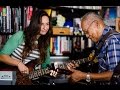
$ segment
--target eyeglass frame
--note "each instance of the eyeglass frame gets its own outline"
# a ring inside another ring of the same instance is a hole
[[[93,23],[94,22],[98,20],[93,20],[90,24],[88,28],[83,32],[86,34],[88,34],[88,31],[90,27]]]

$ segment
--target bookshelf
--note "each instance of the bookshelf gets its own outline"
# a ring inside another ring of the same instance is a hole
[[[90,11],[97,12],[95,13],[101,14],[102,17],[106,16],[105,15],[105,13],[108,8],[116,10],[114,16],[114,21],[118,18],[120,17],[120,11],[119,6],[79,6],[52,6],[41,8],[30,6],[21,6],[16,7],[6,6],[0,6],[0,48],[1,48],[9,37],[16,32],[28,26],[30,21],[30,18],[34,10],[38,9],[42,9],[46,10],[51,17],[52,18],[53,30],[53,34],[50,40],[50,55],[51,55],[50,59],[54,61],[62,61],[72,59],[82,58],[87,56],[91,50],[94,43],[84,35],[80,26],[80,18],[86,13]],[[112,24],[111,26],[116,27],[116,23],[115,21],[113,26]],[[60,20],[56,21],[59,16]],[[83,54],[82,52],[87,52]],[[109,22],[108,25],[110,25]]]
[[[101,7],[101,6],[69,6],[58,6],[56,7],[51,7],[52,9],[51,18],[52,16],[53,30],[53,36],[51,37],[50,44],[51,47],[50,47],[51,61],[55,61],[59,63],[64,62],[68,60],[76,59],[81,58],[87,57],[92,49],[93,49],[92,47],[94,43],[89,39],[85,36],[80,26],[80,20],[83,15],[88,12],[91,11],[98,13],[100,13]],[[58,18],[59,22],[57,20]],[[82,53],[85,52],[84,54]]]
[[[77,30],[81,28],[76,24],[75,26],[75,22],[78,22],[76,21],[81,19],[79,18],[85,14],[85,13],[89,11],[93,11],[98,12],[98,10],[102,7],[97,7],[96,10],[94,5],[93,7],[87,6],[82,6],[78,7],[74,6],[70,6],[64,7],[66,6],[60,6],[52,7],[52,6],[45,8],[41,8],[30,6],[21,6],[16,7],[8,6],[0,6],[0,48],[2,48],[2,47],[10,36],[16,32],[20,30],[22,30],[29,25],[31,16],[33,11],[37,9],[43,9],[47,11],[51,16],[52,17],[53,31],[53,35],[51,38],[50,45],[50,49],[51,57],[57,57],[57,56],[62,58],[66,60],[66,56],[68,60],[70,57],[74,52],[73,48],[74,49],[78,52],[80,52],[84,49],[92,46],[88,43],[90,42],[91,44],[91,41],[87,39],[82,31],[83,30]],[[57,22],[56,20],[59,15],[62,15],[58,21],[60,21],[61,22]],[[63,21],[62,22],[61,17],[63,17]],[[63,24],[65,25],[61,25],[61,23]],[[57,25],[55,24],[60,23]],[[54,58],[50,58],[52,59]],[[53,13],[50,13],[51,12]]]
[[[0,50],[10,36],[16,32],[22,29],[22,19],[21,12],[22,14],[21,10],[21,7],[20,6],[16,7],[8,6],[0,6]]]
[[[51,38],[50,39],[50,57],[51,63],[62,64],[67,61],[70,60],[74,59],[83,58],[89,57],[88,56],[94,47],[92,47],[94,44],[90,39],[86,38],[86,37],[82,31],[82,30],[79,24],[80,24],[80,20],[82,16],[86,13],[90,11],[96,12],[97,13],[102,15],[100,16],[104,17],[105,13],[105,10],[108,8],[112,8],[117,9],[117,17],[115,13],[115,15],[114,20],[111,21],[112,23],[113,24],[109,23],[106,24],[109,25],[115,28],[116,28],[116,30],[120,31],[118,26],[118,22],[120,18],[120,6],[105,7],[101,6],[59,6],[53,7],[41,8],[30,6],[15,7],[7,6],[0,6],[0,50],[10,36],[16,32],[20,30],[24,30],[23,28],[27,27],[28,26],[30,22],[30,18],[34,10],[39,9],[46,9],[46,11],[50,14],[52,18],[53,30],[53,34]],[[85,67],[89,64],[83,64],[80,69],[82,70],[80,71],[85,71],[90,68]],[[62,21],[61,22],[57,22],[57,18],[58,15],[61,15],[59,20],[58,21]],[[108,22],[112,19],[109,19],[107,20],[106,18],[104,19]],[[96,65],[94,69],[98,69],[96,67]],[[50,8],[50,12],[49,10]],[[116,19],[116,23],[115,21]],[[51,12],[53,13],[50,13]],[[60,24],[57,24],[58,23]]]

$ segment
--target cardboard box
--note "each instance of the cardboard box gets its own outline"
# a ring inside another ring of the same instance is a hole
[[[53,27],[53,35],[70,35],[70,28],[64,27]]]

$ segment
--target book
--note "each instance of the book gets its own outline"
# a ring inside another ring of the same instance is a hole
[[[120,17],[117,17],[116,20],[116,31],[120,32]]]
[[[105,24],[109,26],[115,26],[115,20],[117,16],[117,8],[115,7],[104,7],[103,10],[104,13],[103,16]]]

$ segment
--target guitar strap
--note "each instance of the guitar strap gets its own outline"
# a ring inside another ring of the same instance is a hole
[[[120,33],[118,33],[118,32],[114,30],[110,30],[110,31],[106,33],[106,34],[102,36],[99,42],[97,47],[92,51],[91,55],[92,53],[91,57],[92,55],[92,58],[89,63],[88,66],[89,67],[93,66],[94,64],[95,63],[99,61],[95,61],[97,60],[95,59],[97,55],[98,57],[98,53],[99,54],[101,49],[104,44],[106,39],[113,35],[117,34],[120,34]],[[90,71],[92,72],[93,71],[90,67]],[[90,58],[90,55],[89,56]]]
[[[94,65],[94,63],[96,62],[95,60],[96,60],[96,56],[98,56],[99,53],[100,53],[100,51],[106,40],[107,40],[107,38],[111,37],[112,35],[120,35],[120,33],[117,32],[117,31],[114,30],[111,30],[101,37],[100,41],[98,43],[97,47],[93,49],[93,51],[92,51],[91,55],[89,55],[89,58],[91,56],[90,62],[88,63],[89,70],[90,72],[93,72],[93,71],[91,67],[94,67],[93,65]],[[89,84],[91,85],[94,84],[97,85],[98,84],[98,85],[109,85],[113,83],[116,83],[116,82],[120,84],[120,62],[119,62],[119,66],[117,66],[119,68],[119,70],[115,69],[115,75],[116,75],[116,72],[118,72],[119,73],[119,75],[117,75],[117,77],[119,77],[119,79],[115,78],[112,76],[112,80],[109,82],[109,81],[94,81],[94,80],[90,82],[88,82],[86,83],[86,81],[85,81],[85,84],[87,85],[88,84],[89,85]],[[83,81],[82,83],[84,83]],[[95,71],[95,72],[97,72]],[[94,68],[95,69],[95,68]],[[114,74],[114,73],[113,73]],[[116,76],[115,76],[116,77]],[[117,79],[117,80],[116,80]],[[114,81],[114,82],[113,81]],[[81,83],[81,82],[80,82]],[[111,83],[112,82],[112,83]]]
[[[116,85],[120,85],[120,61],[117,66],[115,68],[113,72],[113,74],[110,80],[111,85],[118,84]]]
[[[92,59],[93,61],[97,55],[98,57],[98,53],[99,54],[101,49],[104,44],[106,39],[113,35],[118,34],[120,34],[120,33],[116,32],[118,31],[112,30],[110,31],[104,35],[102,37],[98,44],[98,45],[95,49],[95,53]]]
[[[93,55],[92,55],[92,59],[91,59],[89,64],[90,66],[93,65],[95,61],[94,60],[95,60],[96,56],[98,56],[98,54],[100,53],[100,51],[103,45],[103,46],[107,38],[111,37],[112,35],[117,35],[120,34],[120,33],[117,32],[117,31],[114,30],[109,31],[109,32],[102,36],[100,41],[99,41],[98,46],[92,52]],[[119,71],[119,78],[120,78],[120,70],[118,70],[116,69],[115,72],[113,74],[115,73],[116,74],[117,71]],[[113,81],[115,81],[116,78],[115,78],[112,76],[112,79],[111,82],[113,82],[114,83]],[[119,69],[120,69],[120,65],[116,67],[119,67]],[[103,81],[101,84],[103,84],[104,85]],[[105,82],[105,84],[108,84],[108,82],[107,83]],[[120,79],[119,79],[119,83],[120,83]],[[120,61],[119,64],[120,64]],[[117,80],[118,83],[118,80]],[[97,82],[100,83],[100,82]],[[92,71],[92,70],[91,70]],[[116,82],[115,83],[116,83]]]

